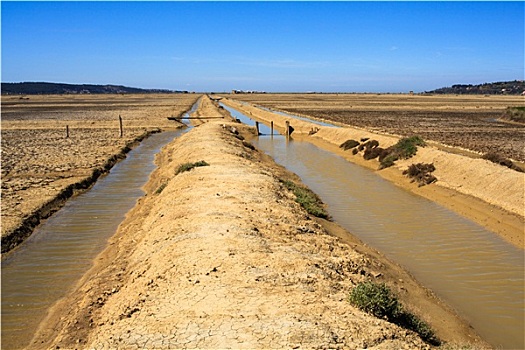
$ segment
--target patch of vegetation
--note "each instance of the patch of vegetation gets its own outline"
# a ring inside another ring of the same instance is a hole
[[[484,94],[488,95],[492,94],[499,95],[520,95],[525,89],[525,81],[521,80],[517,80],[513,81],[510,81],[487,83],[475,85],[469,84],[457,84],[450,87],[445,87],[441,88],[431,91],[424,93],[449,94]]]
[[[380,157],[380,169],[381,169],[387,168],[394,165],[396,160],[398,160],[398,159],[394,154],[390,153],[383,157]]]
[[[115,85],[74,84],[56,83],[44,82],[23,82],[19,83],[1,83],[2,94],[11,94],[15,95],[20,94],[81,94],[85,93],[106,94],[139,93],[163,93],[182,92],[162,89],[145,89]]]
[[[426,144],[422,138],[418,136],[413,136],[400,139],[398,143],[388,148],[379,156],[379,160],[381,164],[380,169],[383,169],[392,166],[396,160],[401,159],[407,159],[413,157],[417,152],[417,146],[422,146],[423,148]]]
[[[379,142],[376,140],[369,140],[359,145],[358,150],[358,151],[367,150],[375,148],[379,146]]]
[[[426,185],[430,184],[437,181],[437,178],[431,174],[435,170],[435,166],[433,164],[423,163],[416,163],[418,164],[413,164],[409,166],[407,170],[403,171],[403,174],[411,178],[418,183],[420,187]]]
[[[423,146],[421,147],[427,146],[425,142],[421,137],[417,136],[411,136],[413,137],[403,138],[399,140],[397,144],[393,146],[394,151],[400,159],[407,159],[411,157],[417,153],[417,146]]]
[[[482,158],[490,161],[497,164],[508,167],[509,168],[519,172],[525,172],[525,170],[518,166],[514,164],[511,160],[504,157],[497,153],[493,152],[490,152],[482,156]]]
[[[507,107],[502,117],[502,119],[521,123],[525,123],[525,107]]]
[[[207,162],[203,161],[197,161],[199,162],[191,163],[187,163],[181,164],[178,168],[175,173],[175,175],[177,175],[184,172],[189,171],[196,167],[209,166],[209,165]]]
[[[379,318],[383,318],[400,326],[418,333],[423,340],[428,343],[434,345],[440,345],[441,343],[432,330],[430,326],[413,314],[405,310],[395,294],[383,283],[376,283],[368,281],[358,284],[351,292],[349,296],[349,302],[360,309]]]
[[[374,159],[382,155],[386,150],[380,147],[376,147],[374,148],[367,148],[364,153],[363,156],[363,157],[365,160],[369,160]]]
[[[287,180],[280,180],[281,183],[289,190],[293,192],[296,197],[296,202],[300,204],[308,213],[314,216],[325,219],[329,219],[329,215],[324,208],[323,203],[319,197],[315,193],[309,189],[298,185],[291,181]]]
[[[159,194],[164,190],[167,185],[167,183],[164,183],[160,185],[155,192],[155,194]]]
[[[340,145],[339,147],[346,151],[346,150],[355,148],[356,147],[360,145],[361,144],[357,141],[352,139],[349,139]]]

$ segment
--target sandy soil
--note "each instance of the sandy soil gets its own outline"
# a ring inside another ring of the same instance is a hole
[[[2,253],[10,250],[26,238],[40,221],[62,206],[64,201],[77,191],[88,188],[101,174],[108,171],[137,142],[152,132],[180,127],[180,123],[169,121],[166,117],[180,114],[189,109],[199,96],[192,95],[70,95],[54,96],[32,96],[27,99],[13,96],[2,96],[1,146],[2,152],[2,164],[1,168],[2,184],[1,218],[2,222]],[[118,115],[123,118],[123,137],[120,137]],[[66,138],[66,126],[69,126],[69,138]]]
[[[278,180],[284,178],[299,182],[298,178],[287,172],[262,153],[248,147],[232,133],[232,127],[247,136],[254,131],[239,124],[211,121],[200,125],[164,148],[156,160],[159,167],[152,175],[146,187],[147,194],[129,214],[96,263],[68,296],[54,307],[32,343],[32,348],[127,348],[340,348],[419,349],[431,348],[413,333],[359,311],[347,302],[347,294],[355,284],[366,279],[385,280],[421,317],[430,322],[443,340],[465,344],[479,340],[467,326],[401,269],[350,236],[335,224],[310,217],[294,200],[293,196]],[[176,175],[176,170],[182,163],[202,161],[210,164]],[[223,115],[204,98],[198,116]]]
[[[500,235],[514,245],[524,248],[525,206],[525,174],[492,163],[486,160],[448,152],[433,146],[419,147],[417,155],[407,160],[398,161],[394,167],[382,170],[377,173],[402,187],[439,203],[479,223]],[[361,129],[347,126],[339,128],[324,127],[300,120],[293,120],[291,124],[295,130],[292,137],[311,141],[341,155],[350,161],[376,170],[380,167],[377,160],[365,161],[361,154],[354,155],[349,151],[343,151],[337,146],[350,139],[359,140],[364,137],[377,140],[381,147],[385,148],[395,144],[399,140],[397,136],[375,133]],[[235,108],[250,116],[266,122],[273,121],[276,129],[284,132],[285,122],[293,119],[263,110],[252,105],[225,98],[222,102]],[[411,163],[434,163],[436,170],[433,174],[438,178],[438,182],[429,186],[419,187],[401,174]],[[312,129],[318,130],[315,134],[309,135]]]

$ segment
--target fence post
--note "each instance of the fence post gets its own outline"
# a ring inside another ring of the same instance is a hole
[[[120,137],[123,137],[123,128],[122,119],[120,115],[119,116],[119,125],[120,133]]]
[[[257,135],[260,135],[259,128],[259,122],[257,121],[255,121],[255,124]]]
[[[289,130],[290,126],[290,122],[288,121],[286,121],[286,128],[285,133],[287,140],[290,136],[290,134]]]
[[[274,132],[274,123],[275,122],[271,121],[271,136],[273,136]]]
[[[70,126],[66,125],[66,138],[69,138],[69,127]]]

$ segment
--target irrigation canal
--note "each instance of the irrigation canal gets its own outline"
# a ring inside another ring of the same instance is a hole
[[[483,338],[496,347],[507,349],[525,349],[524,330],[525,303],[524,298],[524,252],[482,227],[433,202],[399,188],[369,170],[351,163],[341,157],[317,147],[310,143],[288,140],[283,136],[269,136],[270,128],[260,123],[259,128],[262,135],[253,142],[255,146],[270,155],[275,161],[301,177],[302,181],[322,198],[334,220],[350,232],[406,268],[423,284],[456,309],[460,315],[466,318]],[[254,125],[255,121],[234,109],[222,104],[225,109],[245,124]]]
[[[330,213],[338,223],[367,243],[407,268],[416,278],[458,310],[487,341],[502,348],[524,348],[523,332],[524,324],[524,253],[478,225],[434,203],[400,189],[368,170],[350,163],[307,142],[288,141],[282,136],[263,136],[254,141],[255,146],[269,154],[279,163],[295,173],[328,204]],[[107,239],[113,234],[124,217],[143,193],[141,189],[154,169],[153,158],[160,148],[186,130],[156,134],[145,140],[87,192],[68,201],[62,209],[40,226],[26,242],[2,260],[2,349],[20,348],[27,344],[50,305],[60,298],[90,267],[94,258],[105,246]],[[223,105],[232,115],[253,126],[254,121],[234,110]],[[270,129],[260,123],[260,132],[269,135]]]

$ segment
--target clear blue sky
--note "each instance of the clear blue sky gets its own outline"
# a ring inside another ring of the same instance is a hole
[[[118,84],[136,87],[199,91],[227,91],[233,89],[276,91],[405,92],[429,90],[458,83],[476,83],[524,79],[524,2],[9,2],[1,2],[1,81],[6,82],[39,81],[75,83]]]

